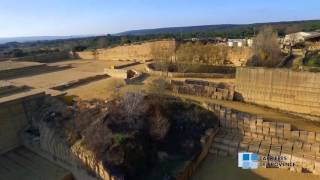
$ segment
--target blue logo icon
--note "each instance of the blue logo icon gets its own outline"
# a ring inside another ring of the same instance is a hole
[[[240,152],[242,153],[238,153],[238,167],[241,167],[243,169],[257,169],[259,164],[259,158],[258,154],[254,153],[246,152]]]

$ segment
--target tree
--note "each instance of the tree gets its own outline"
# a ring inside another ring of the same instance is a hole
[[[155,63],[157,67],[158,68],[162,71],[167,72],[169,71],[169,67],[173,60],[173,56],[175,55],[176,47],[175,41],[159,41],[157,42],[152,42],[150,46],[150,52],[152,56],[152,58],[156,61]]]
[[[253,57],[252,61],[249,62],[249,65],[255,66],[259,66],[274,67],[280,63],[281,59],[281,51],[280,46],[278,41],[278,37],[277,33],[273,30],[271,26],[267,26],[269,27],[263,27],[260,31],[256,38],[254,38],[253,51],[254,56]]]
[[[137,92],[129,92],[124,95],[121,100],[121,103],[126,114],[127,119],[130,120],[139,115],[145,110],[145,108],[143,104],[143,101],[145,97],[145,95],[144,93],[140,91],[135,91]]]

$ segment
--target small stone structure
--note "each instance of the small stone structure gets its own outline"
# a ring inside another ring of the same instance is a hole
[[[216,113],[219,117],[220,132],[214,140],[214,142],[210,150],[211,153],[221,156],[225,156],[230,155],[236,157],[238,152],[250,152],[257,153],[262,156],[284,156],[288,159],[278,161],[284,163],[295,164],[291,167],[285,166],[285,168],[290,168],[290,170],[300,172],[305,171],[320,175],[320,132],[310,132],[291,128],[293,127],[288,123],[266,121],[261,117],[251,114],[238,111],[232,109],[228,109],[220,105],[208,103],[204,103],[203,106]]]
[[[104,73],[108,74],[109,76],[117,78],[124,79],[127,84],[132,83],[137,81],[142,78],[143,74],[135,70],[131,70],[115,69],[104,69]]]
[[[234,88],[232,85],[219,83],[221,84],[200,80],[192,80],[186,79],[185,81],[181,81],[171,80],[170,83],[170,90],[174,92],[174,93],[183,94],[193,95],[195,96],[208,97],[213,99],[224,100],[228,100],[232,101],[234,97]]]
[[[217,73],[188,73],[170,72],[158,71],[153,69],[153,64],[151,63],[148,64],[147,63],[145,67],[147,72],[152,75],[161,76],[174,77],[181,78],[185,77],[194,78],[234,78],[234,73],[227,74]]]

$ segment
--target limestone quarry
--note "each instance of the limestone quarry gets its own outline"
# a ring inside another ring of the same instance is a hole
[[[280,160],[276,163],[291,163],[295,166],[279,168],[272,170],[274,176],[319,178],[320,172],[320,94],[319,90],[320,74],[316,72],[295,71],[283,68],[253,68],[244,66],[252,55],[252,49],[248,47],[226,47],[225,64],[207,64],[193,65],[193,69],[179,64],[173,64],[177,61],[176,50],[179,46],[179,42],[165,39],[139,43],[109,48],[57,54],[52,57],[42,56],[31,58],[19,58],[8,60],[0,60],[0,179],[103,179],[108,180],[141,179],[175,179],[179,180],[194,179],[208,175],[209,179],[215,179],[214,175],[206,170],[216,166],[221,158],[230,159],[228,166],[236,164],[238,152],[251,152],[263,156],[286,156],[286,160]],[[164,71],[161,62],[155,58],[161,56],[170,59],[170,70]],[[257,170],[263,172],[261,176],[268,176],[267,165]]]

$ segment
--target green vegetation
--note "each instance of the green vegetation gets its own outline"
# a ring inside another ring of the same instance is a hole
[[[176,53],[177,59],[177,61],[184,63],[194,63],[215,64],[224,64],[227,56],[228,50],[226,47],[220,46],[215,46],[211,44],[193,43],[186,43],[180,45]]]
[[[281,63],[281,51],[280,46],[278,40],[278,36],[271,26],[267,26],[269,27],[264,27],[254,39],[254,43],[253,50],[254,55],[251,61],[248,62],[248,65],[255,66],[259,66],[274,67]]]
[[[69,39],[63,40],[41,41],[21,43],[13,42],[4,44],[0,44],[0,58],[8,58],[26,56],[52,52],[53,51],[72,51],[70,50],[79,51],[101,48],[107,48],[117,46],[122,44],[137,43],[150,40],[174,38],[174,39],[181,40],[193,38],[213,38],[217,37],[228,38],[237,38],[254,37],[265,25],[271,26],[279,36],[283,36],[288,33],[303,31],[312,31],[320,29],[320,21],[316,20],[314,21],[301,21],[289,22],[269,23],[242,25],[219,25],[199,26],[189,27],[167,28],[148,30],[141,30],[122,33],[118,35],[109,35],[93,37],[79,38]]]
[[[313,67],[320,67],[320,54],[317,54],[312,56],[307,60],[306,65],[306,66]]]

